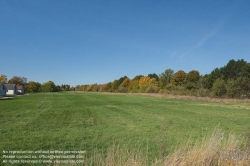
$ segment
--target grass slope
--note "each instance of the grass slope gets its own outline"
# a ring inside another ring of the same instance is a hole
[[[249,131],[250,121],[250,103],[244,102],[224,103],[220,103],[162,98],[134,94],[130,95],[93,93],[62,92],[60,93],[47,93],[33,94],[17,97],[11,100],[0,100],[0,150],[86,150],[89,154],[95,149],[106,151],[107,148],[115,144],[125,146],[129,149],[147,149],[150,162],[157,156],[166,155],[173,151],[177,144],[185,142],[188,139],[198,139],[204,136],[208,131],[212,131],[218,125],[227,133],[232,133],[239,134],[243,136]]]

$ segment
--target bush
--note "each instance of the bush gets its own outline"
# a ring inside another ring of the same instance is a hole
[[[176,86],[172,84],[168,84],[166,87],[166,90],[171,91],[176,90],[177,86]]]
[[[128,89],[126,87],[120,86],[119,85],[118,92],[120,92],[124,93],[128,92]]]
[[[237,81],[233,80],[234,79],[229,79],[227,82],[225,89],[226,87],[226,93],[229,98],[231,98],[235,97],[235,94],[237,94]]]
[[[53,92],[57,91],[56,87],[53,81],[49,81],[41,85],[41,91],[44,92]]]
[[[226,91],[225,87],[225,83],[223,79],[219,78],[218,79],[217,78],[213,84],[212,91],[212,97],[223,97],[221,96],[225,95]]]
[[[189,90],[196,89],[196,84],[194,83],[187,83],[185,86],[185,88]]]
[[[145,92],[148,93],[155,93],[159,92],[159,88],[155,86],[149,86],[146,90]]]

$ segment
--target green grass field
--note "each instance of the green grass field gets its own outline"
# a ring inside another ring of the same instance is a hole
[[[92,154],[94,150],[106,152],[107,148],[115,144],[129,149],[147,151],[148,155],[149,163],[153,161],[156,156],[166,155],[172,152],[177,145],[184,143],[188,140],[196,140],[203,137],[208,133],[212,132],[217,125],[226,133],[231,133],[245,137],[250,130],[250,102],[228,102],[230,103],[172,99],[155,97],[137,94],[115,94],[93,93],[67,92],[61,92],[59,93],[43,93],[20,96],[10,100],[0,100],[0,150],[34,150],[86,150],[87,154]]]

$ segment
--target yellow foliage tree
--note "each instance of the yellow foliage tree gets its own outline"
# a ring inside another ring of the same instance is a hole
[[[153,86],[158,87],[159,84],[157,80],[155,79],[157,78],[151,78],[148,83],[149,85]]]
[[[107,86],[107,84],[102,84],[101,86],[100,84],[99,91],[100,92],[104,92]]]
[[[130,82],[130,80],[131,79],[128,78],[124,79],[124,80],[121,84],[120,86],[126,87],[127,88]]]
[[[178,86],[179,85],[183,85],[185,83],[186,75],[187,75],[183,70],[179,70],[179,71],[175,73],[170,81],[171,84]]]
[[[130,79],[129,78],[125,78],[123,82],[121,84],[118,89],[119,92],[127,92],[128,91],[128,87],[130,82]]]
[[[0,82],[2,82],[6,83],[7,79],[7,76],[2,74],[0,74]]]
[[[139,81],[139,87],[142,88],[142,87],[147,85],[149,83],[150,79],[150,77],[144,76],[145,77],[141,77]]]

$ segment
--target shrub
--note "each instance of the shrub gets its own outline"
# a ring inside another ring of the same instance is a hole
[[[226,90],[225,87],[225,83],[223,79],[219,78],[217,78],[213,84],[212,91],[212,97],[221,97],[225,94]]]
[[[159,88],[155,86],[152,86],[152,85],[148,87],[145,92],[148,93],[155,93],[159,92]]]

